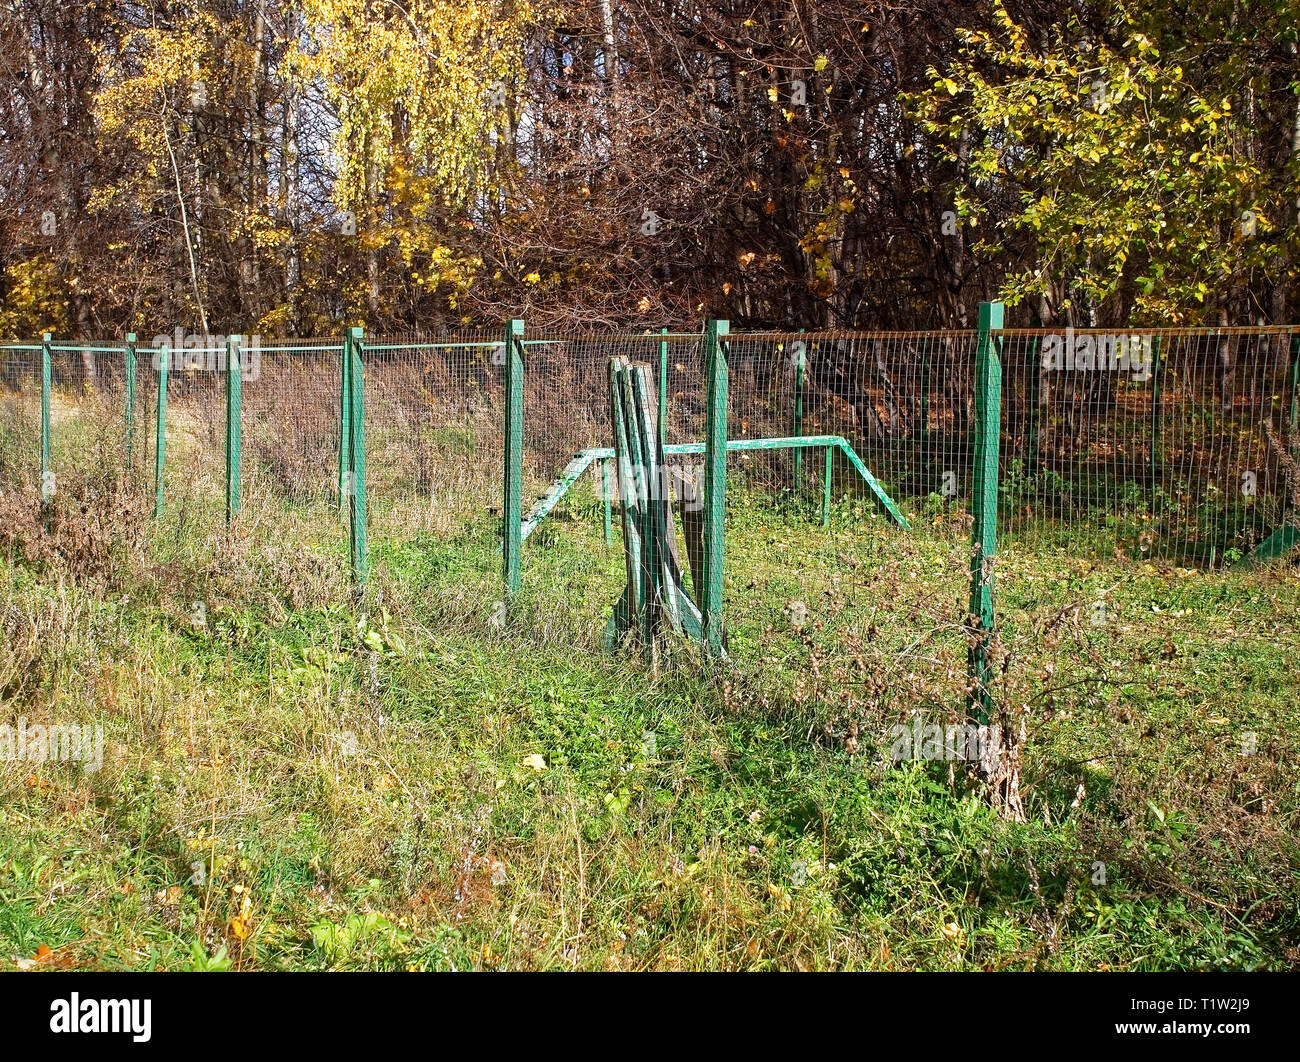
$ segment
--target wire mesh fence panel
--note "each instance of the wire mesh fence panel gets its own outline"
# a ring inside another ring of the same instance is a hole
[[[7,489],[39,489],[41,461],[41,349],[39,345],[16,344],[0,347],[0,484]]]
[[[305,340],[300,343],[240,349],[241,470],[244,492],[297,505],[326,506],[337,503],[342,341]]]
[[[1002,363],[998,533],[1003,552],[1058,550],[1076,556],[1214,570],[1288,538],[1279,532],[1300,520],[1296,455],[1300,450],[1300,331],[1294,328],[1125,330],[1003,329],[994,333]],[[914,533],[958,537],[969,531],[973,484],[975,330],[929,332],[736,332],[723,341],[729,368],[729,440],[825,435],[843,436],[913,523]],[[365,338],[361,345],[371,520],[379,536],[451,535],[502,506],[505,328]],[[71,487],[128,463],[142,483],[152,483],[160,362],[169,368],[164,509],[179,520],[217,527],[226,502],[226,347],[215,339],[205,348],[166,350],[137,347],[132,418],[127,419],[128,361],[124,342],[50,343],[50,465],[56,487]],[[580,450],[611,445],[607,363],[615,355],[653,367],[666,443],[699,443],[704,437],[707,405],[704,333],[574,333],[524,334],[524,507]],[[343,343],[341,336],[271,345],[244,352],[241,411],[241,480],[246,498],[259,496],[337,522]],[[0,482],[40,488],[42,343],[0,346]],[[821,498],[826,466],[822,451],[782,449],[734,452],[728,463],[737,498]],[[838,499],[865,490],[857,472],[833,453],[831,493]],[[1020,573],[1003,564],[1003,583],[1015,601]],[[602,486],[599,465],[580,492]]]
[[[367,484],[373,520],[383,525],[387,533],[405,535],[424,533],[450,534],[487,509],[500,509],[503,429],[503,345],[500,335],[482,329],[435,336],[416,334],[366,339],[363,348]]]
[[[971,386],[976,334],[972,332],[911,333],[907,332],[740,333],[731,338],[729,363],[732,370],[730,432],[732,436],[838,435],[845,438],[894,500],[913,512],[927,512],[949,526],[943,515],[965,507],[970,495],[973,400]],[[775,490],[793,490],[797,471],[801,491],[824,484],[824,455],[806,450],[799,460],[791,451],[778,451],[751,465],[751,474]],[[859,475],[840,454],[832,454],[831,474],[834,497],[863,488]]]
[[[799,351],[798,338],[782,333],[737,333],[724,345],[729,371],[728,439],[778,438],[810,433],[806,423],[797,431],[795,412],[796,382]],[[795,465],[802,469],[806,459],[816,465],[817,452],[796,457],[796,450],[744,451],[732,456],[728,463],[730,476],[749,486],[779,495],[795,490]]]
[[[42,491],[46,498],[66,489],[79,499],[94,500],[127,472],[126,361],[125,344],[98,342],[91,344],[52,343],[49,347],[50,392],[49,399],[49,475]],[[38,462],[40,446],[41,356],[38,352],[35,370],[30,376],[35,430],[35,449]]]
[[[213,345],[171,349],[167,380],[163,509],[167,521],[176,528],[176,534],[167,538],[187,548],[208,548],[218,538],[225,523],[225,345]]]
[[[156,366],[162,354],[148,347],[137,346],[135,353],[135,390],[130,427],[128,465],[137,482],[152,487],[155,456],[159,374]]]
[[[667,444],[702,440],[705,409],[703,386],[703,336],[691,333],[597,334],[568,334],[550,333],[525,339],[523,460],[526,484],[533,499],[555,479],[570,460],[585,449],[613,447],[613,434],[610,421],[609,362],[615,356],[650,366],[656,385],[656,398],[664,410],[663,434]],[[598,465],[580,490],[603,490]],[[697,457],[670,457],[669,466],[698,464]],[[611,468],[609,482],[611,496],[617,491],[616,475]]]
[[[1190,567],[1211,567],[1235,560],[1252,550],[1283,522],[1295,481],[1286,441],[1289,425],[1293,342],[1289,329],[1159,330],[1132,332],[1069,329],[1056,332],[1007,330],[1001,333],[1004,372],[1001,521],[1008,534],[1025,543],[1056,544],[1082,554],[1155,559]]]

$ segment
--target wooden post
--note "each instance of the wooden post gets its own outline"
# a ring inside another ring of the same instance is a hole
[[[354,327],[349,330],[347,348],[350,433],[349,459],[350,463],[349,495],[351,560],[354,583],[363,587],[368,577],[366,468],[364,422],[364,374],[362,357],[364,328]]]
[[[1001,303],[980,303],[975,376],[974,519],[971,544],[968,673],[971,689],[968,698],[968,712],[983,726],[988,726],[993,708],[992,684],[993,672],[990,651],[995,625],[994,592],[994,561],[996,549],[1001,401],[1001,369],[997,343],[990,333],[1003,327],[1004,308]]]
[[[725,519],[726,449],[728,406],[728,368],[721,344],[729,332],[729,322],[714,320],[707,325],[706,352],[707,405],[704,499],[704,540],[701,612],[705,649],[716,656],[722,654],[723,595],[725,552]]]
[[[507,597],[517,594],[521,580],[522,458],[523,412],[523,378],[522,341],[524,322],[518,318],[507,322],[505,333],[505,373],[506,415],[504,441],[504,486],[503,509],[504,527],[503,576]]]
[[[241,371],[241,336],[229,336],[226,342],[226,514],[227,524],[231,522],[240,505],[242,376]]]

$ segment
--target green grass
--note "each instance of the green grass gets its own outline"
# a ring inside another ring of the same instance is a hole
[[[279,504],[253,484],[244,521],[225,537],[214,490],[178,491],[145,556],[123,556],[98,575],[73,577],[10,552],[0,563],[0,605],[7,634],[0,662],[0,717],[103,723],[104,767],[0,762],[0,965],[53,949],[43,963],[109,969],[1130,969],[1295,967],[1299,958],[1300,674],[1293,664],[1300,600],[1295,573],[1207,574],[1008,548],[1000,555],[1000,700],[1025,716],[1028,740],[1022,783],[1028,822],[1008,822],[988,808],[959,763],[887,764],[889,726],[918,712],[937,723],[961,718],[967,552],[961,522],[936,516],[906,535],[851,501],[837,505],[828,531],[810,507],[776,512],[753,494],[730,498],[727,583],[730,665],[714,671],[683,646],[656,676],[633,653],[607,654],[598,645],[622,575],[618,546],[605,550],[597,504],[579,492],[529,540],[518,607],[499,625],[496,527],[487,512],[465,517],[452,534],[411,533],[403,511],[374,498],[373,577],[365,599],[353,602],[338,513]]]

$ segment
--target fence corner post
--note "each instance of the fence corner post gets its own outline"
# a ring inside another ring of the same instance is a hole
[[[519,593],[521,579],[522,459],[523,414],[523,376],[522,339],[525,322],[521,319],[511,319],[506,324],[504,340],[506,410],[504,441],[503,519],[504,523],[503,562],[503,577],[507,598]]]
[[[722,347],[729,330],[729,321],[713,320],[708,322],[706,336],[706,366],[707,398],[703,536],[704,542],[700,602],[705,648],[711,655],[720,656],[723,650],[723,599],[725,548],[726,446],[728,423],[728,367]]]
[[[975,376],[974,518],[971,537],[968,673],[970,687],[967,703],[968,712],[982,727],[989,724],[993,708],[992,684],[993,668],[990,655],[995,626],[994,587],[994,564],[996,549],[1001,406],[1001,370],[998,342],[991,333],[1003,327],[1004,308],[1001,302],[983,302],[979,307]]]
[[[226,516],[227,524],[231,523],[240,506],[242,377],[241,370],[242,336],[229,336],[226,345]]]

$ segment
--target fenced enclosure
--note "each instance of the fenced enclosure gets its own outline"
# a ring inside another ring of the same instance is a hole
[[[994,329],[988,334],[1001,356],[1001,443],[997,460],[998,538],[1003,549],[1059,549],[1080,557],[1210,570],[1283,552],[1295,539],[1297,416],[1300,399],[1300,328],[1098,330]],[[54,493],[88,469],[119,467],[154,489],[160,511],[183,505],[212,530],[250,494],[285,509],[345,507],[349,489],[343,370],[346,337],[263,345],[244,341],[233,381],[224,340],[186,348],[122,342],[36,342],[0,346],[0,487]],[[926,332],[737,332],[723,347],[730,372],[728,439],[843,435],[911,520],[913,534],[958,537],[968,534],[974,482],[977,330]],[[458,534],[468,521],[502,509],[506,352],[503,330],[467,330],[454,334],[357,338],[371,541]],[[579,450],[611,445],[606,376],[611,356],[651,365],[658,385],[661,430],[668,445],[701,440],[705,415],[705,334],[523,333],[523,437],[524,507]],[[829,472],[832,497],[841,502],[860,491],[856,475],[840,457],[796,450],[749,451],[732,456],[731,481],[770,499],[786,515],[819,505]],[[599,470],[589,480],[600,495]]]

